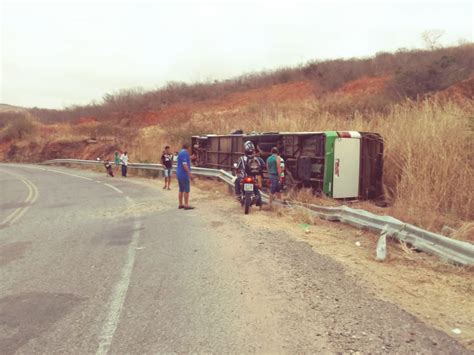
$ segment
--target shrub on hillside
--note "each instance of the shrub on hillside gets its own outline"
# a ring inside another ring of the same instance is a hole
[[[0,135],[1,140],[10,140],[23,139],[31,135],[36,131],[36,127],[35,120],[27,113],[20,113],[5,126],[1,132]]]
[[[200,124],[202,122],[194,122],[188,114],[183,114],[174,120],[170,120],[165,122],[160,127],[166,132],[167,138],[170,143],[174,143],[179,144],[189,140],[189,136],[190,137],[194,135],[199,135],[207,133],[206,130],[208,128],[204,125]]]
[[[392,100],[402,101],[404,97],[412,97],[443,88],[458,80],[466,79],[474,73],[474,44],[469,43],[458,46],[426,50],[415,50],[401,49],[393,53],[382,52],[368,58],[335,59],[323,61],[313,61],[301,66],[245,74],[235,78],[218,81],[218,80],[188,84],[179,82],[171,82],[160,88],[149,91],[138,89],[129,89],[105,95],[101,104],[93,103],[83,106],[75,106],[60,110],[48,110],[35,108],[29,111],[43,122],[70,122],[82,117],[96,117],[99,121],[114,117],[132,119],[134,113],[150,110],[157,111],[172,104],[190,103],[213,99],[221,99],[228,95],[241,91],[256,89],[273,85],[305,80],[313,82],[318,91],[334,91],[350,81],[365,77],[394,75],[392,86]]]
[[[7,111],[3,112],[0,112],[0,129],[1,129],[7,126],[8,124],[13,122],[19,119],[25,115],[25,113],[24,112],[12,111]]]
[[[398,69],[390,86],[393,93],[400,97],[416,98],[418,96],[444,89],[451,85],[468,77],[471,70],[461,65],[455,57],[451,56],[444,56],[427,65],[413,67],[406,69]]]
[[[389,95],[384,91],[376,94],[362,94],[354,96],[340,95],[330,95],[323,97],[320,101],[322,111],[326,111],[339,116],[352,117],[355,113],[370,114],[374,112],[381,113],[388,113],[391,109],[391,105],[395,102],[394,98]]]

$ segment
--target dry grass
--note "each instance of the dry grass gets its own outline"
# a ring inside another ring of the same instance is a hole
[[[356,112],[349,115],[336,115],[326,112],[319,101],[310,101],[302,103],[283,102],[279,104],[265,104],[244,108],[239,111],[200,114],[195,114],[185,125],[185,130],[189,135],[197,133],[229,133],[232,129],[243,128],[247,131],[302,131],[347,130],[372,131],[380,133],[385,138],[385,154],[384,181],[387,197],[391,203],[390,213],[403,220],[431,229],[440,230],[445,223],[458,228],[462,223],[473,219],[474,166],[472,162],[474,105],[470,104],[462,106],[453,102],[426,101],[406,101],[402,104],[392,105],[385,114],[377,113],[363,115]],[[173,125],[167,125],[168,134],[174,136]],[[183,125],[178,130],[183,131]]]
[[[443,102],[434,100],[410,101],[390,106],[384,112],[363,114],[356,111],[349,114],[328,112],[325,101],[309,100],[300,102],[290,101],[277,103],[253,102],[245,106],[237,106],[227,110],[202,110],[175,118],[160,125],[146,127],[138,130],[126,127],[111,127],[105,132],[111,132],[116,146],[123,150],[129,150],[132,162],[159,162],[163,146],[170,145],[175,152],[183,140],[189,140],[190,135],[208,133],[226,133],[239,128],[249,131],[305,131],[348,130],[371,131],[380,133],[385,140],[384,184],[390,207],[384,210],[367,203],[360,203],[355,206],[377,213],[384,213],[431,230],[440,231],[444,224],[457,229],[473,220],[474,165],[472,158],[473,147],[474,103],[465,103]],[[91,137],[85,127],[82,131],[68,124],[59,124],[49,126],[39,125],[35,141],[75,141]],[[329,205],[337,204],[334,200],[313,197],[306,191],[301,191],[288,197],[301,201]],[[468,224],[452,237],[468,240],[474,240],[472,224]],[[349,106],[353,99],[340,96],[341,105]]]
[[[471,242],[474,243],[474,222],[466,222],[454,233],[451,236],[452,238],[462,240],[466,240]]]
[[[0,141],[12,141],[26,139],[32,136],[36,133],[38,127],[38,123],[36,119],[27,112],[13,112],[8,119],[3,122],[0,122]]]
[[[138,135],[138,139],[134,140],[134,145],[130,150],[136,158],[135,161],[146,162],[152,162],[159,163],[164,146],[169,145],[167,141],[166,132],[158,126],[153,126],[140,129]]]

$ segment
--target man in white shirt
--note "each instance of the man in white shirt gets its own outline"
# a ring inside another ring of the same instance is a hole
[[[120,161],[122,173],[123,178],[124,177],[126,177],[127,173],[127,168],[129,157],[128,159],[127,151],[125,151],[120,157]]]

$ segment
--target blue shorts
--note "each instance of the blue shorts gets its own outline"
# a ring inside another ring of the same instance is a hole
[[[271,181],[270,189],[270,193],[273,194],[277,193],[281,191],[280,184],[280,180],[278,175],[276,175],[270,174],[270,183]]]
[[[183,178],[178,178],[179,192],[183,192],[188,193],[190,192],[190,179],[187,177]]]
[[[171,177],[171,173],[172,169],[170,168],[165,168],[164,171],[164,177],[169,178],[167,177]]]

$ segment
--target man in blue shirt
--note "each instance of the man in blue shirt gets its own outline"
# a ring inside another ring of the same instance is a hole
[[[179,187],[179,209],[190,210],[195,208],[189,205],[190,181],[192,178],[190,158],[188,150],[189,147],[187,143],[183,143],[181,151],[178,153],[176,173]]]

